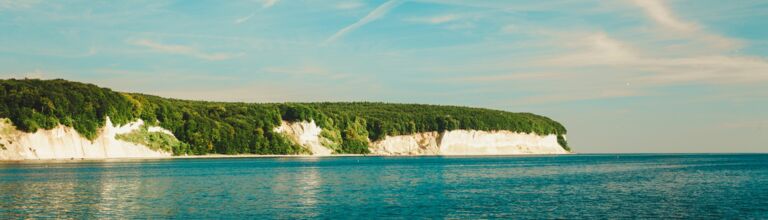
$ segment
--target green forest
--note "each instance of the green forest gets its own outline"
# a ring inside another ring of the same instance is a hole
[[[61,124],[73,128],[84,137],[94,140],[99,129],[105,125],[107,116],[114,124],[121,125],[141,119],[151,125],[156,125],[171,131],[178,140],[170,140],[166,137],[158,136],[151,138],[172,144],[169,149],[176,155],[195,154],[299,154],[309,152],[273,130],[283,121],[315,121],[323,130],[321,134],[330,142],[324,144],[331,147],[336,153],[367,154],[369,142],[379,140],[388,135],[402,135],[422,132],[467,129],[490,131],[495,130],[506,130],[530,133],[558,135],[558,142],[568,151],[565,139],[566,129],[559,123],[546,117],[528,113],[516,113],[478,108],[415,104],[397,104],[368,102],[272,103],[239,103],[178,100],[143,94],[117,92],[90,84],[62,80],[10,79],[0,81],[0,118],[7,118],[19,129],[26,132],[34,132],[38,129],[51,129]],[[135,137],[128,135],[120,138],[130,139]]]

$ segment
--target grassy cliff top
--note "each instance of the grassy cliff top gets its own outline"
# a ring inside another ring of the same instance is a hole
[[[324,128],[322,136],[328,139],[337,153],[367,153],[368,141],[380,140],[388,135],[402,135],[423,132],[463,129],[474,130],[506,130],[529,133],[558,135],[562,146],[568,149],[563,137],[567,130],[559,123],[546,117],[528,113],[517,113],[479,108],[415,104],[401,104],[366,102],[274,103],[234,103],[178,100],[143,94],[117,92],[94,85],[63,80],[11,79],[0,81],[0,118],[9,118],[18,129],[28,132],[33,132],[40,128],[49,129],[61,124],[72,127],[86,138],[93,139],[108,117],[116,124],[123,124],[140,119],[172,131],[177,138],[186,144],[184,148],[174,149],[175,154],[196,154],[217,153],[292,154],[301,153],[303,149],[273,130],[283,121],[315,121]]]

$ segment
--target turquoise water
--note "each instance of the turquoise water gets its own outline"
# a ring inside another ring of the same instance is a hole
[[[52,217],[63,218],[241,218],[372,218],[529,218],[533,219],[572,218],[768,218],[768,155],[749,154],[745,155],[586,155],[511,157],[366,157],[296,158],[193,159],[25,163],[0,163],[0,219]]]

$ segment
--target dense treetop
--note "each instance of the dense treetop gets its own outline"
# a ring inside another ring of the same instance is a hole
[[[556,134],[562,146],[568,149],[563,136],[567,131],[561,124],[546,117],[528,113],[516,113],[478,108],[413,104],[397,104],[362,102],[340,103],[234,103],[178,100],[142,94],[117,92],[90,84],[61,80],[12,79],[0,81],[0,118],[9,118],[18,129],[31,133],[39,129],[52,129],[60,124],[72,127],[86,138],[93,139],[97,134],[97,130],[105,125],[107,116],[114,123],[120,125],[141,119],[150,124],[158,125],[171,131],[184,144],[174,145],[172,151],[176,154],[202,154],[211,153],[234,154],[244,153],[259,154],[291,154],[306,153],[305,149],[297,145],[281,134],[273,131],[283,121],[316,121],[323,129],[322,136],[329,140],[324,144],[339,153],[368,153],[369,141],[380,140],[388,135],[401,135],[422,132],[462,129],[485,130],[505,130],[541,134]]]

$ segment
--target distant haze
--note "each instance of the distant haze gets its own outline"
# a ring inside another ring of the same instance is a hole
[[[374,101],[458,105],[541,114],[562,122],[569,129],[569,145],[578,152],[768,152],[768,5],[763,1],[671,0],[497,1],[451,0],[366,1],[358,0],[170,1],[0,1],[0,78],[61,78],[92,83],[120,91],[146,93],[168,97],[203,100],[263,102],[300,101]]]

